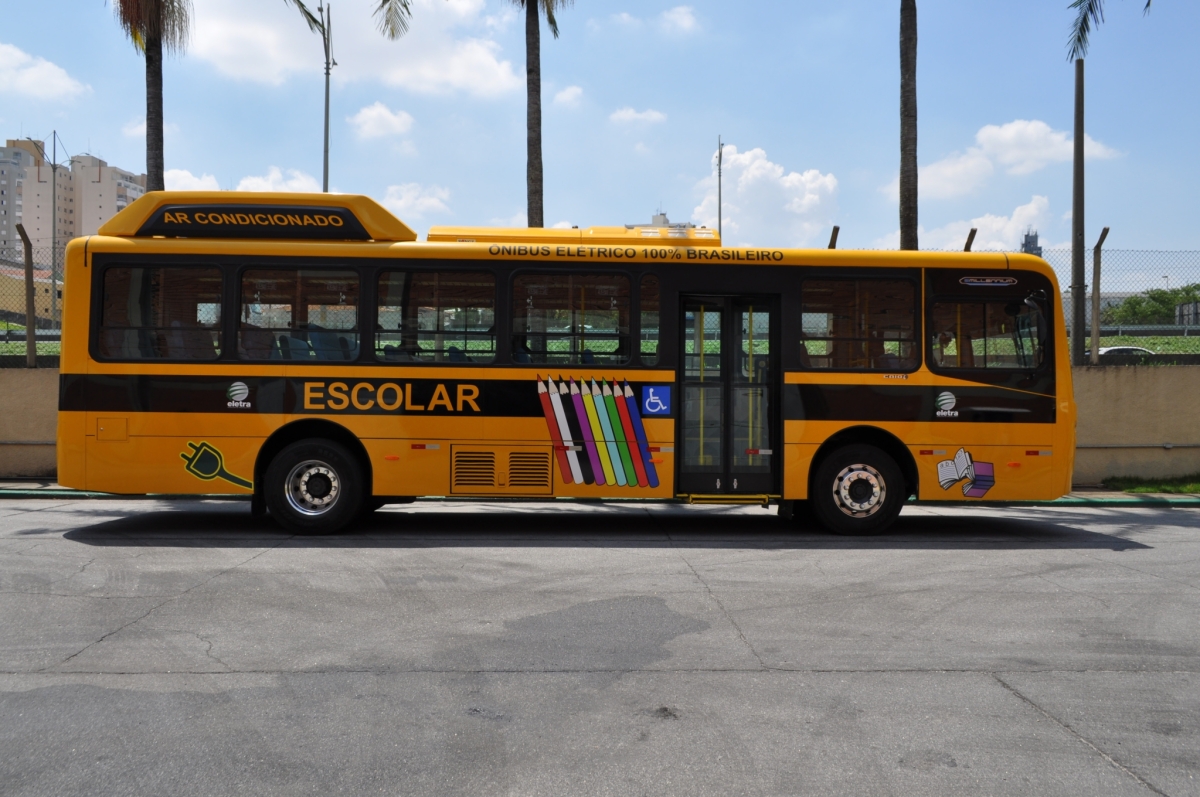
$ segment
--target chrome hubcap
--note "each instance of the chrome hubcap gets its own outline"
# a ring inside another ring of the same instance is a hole
[[[312,516],[324,514],[334,507],[340,493],[340,481],[336,472],[324,462],[309,460],[296,465],[291,471],[285,485],[288,501],[292,508],[302,514]]]
[[[832,490],[835,502],[840,510],[850,517],[861,518],[868,517],[880,509],[886,497],[886,484],[880,473],[871,466],[864,464],[853,464],[840,471],[835,479]]]

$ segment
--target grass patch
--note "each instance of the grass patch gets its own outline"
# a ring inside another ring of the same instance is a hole
[[[1146,479],[1135,477],[1117,477],[1106,479],[1102,482],[1105,488],[1133,493],[1200,494],[1200,473],[1179,477],[1160,479]]]
[[[1108,336],[1100,338],[1100,347],[1119,346],[1136,346],[1149,349],[1160,354],[1200,354],[1200,335],[1192,335],[1187,337],[1181,336]],[[1085,340],[1085,347],[1090,347],[1090,338]]]

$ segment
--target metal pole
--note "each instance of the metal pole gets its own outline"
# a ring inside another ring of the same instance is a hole
[[[36,368],[36,313],[32,245],[23,224],[17,223],[16,229],[23,242],[25,270],[25,297],[26,355],[28,368]]]
[[[1092,365],[1099,365],[1099,343],[1101,320],[1101,297],[1100,293],[1101,275],[1101,248],[1109,232],[1109,227],[1104,227],[1095,247],[1093,253],[1092,313],[1091,318],[1091,348],[1090,361]]]
[[[831,236],[828,247],[828,249],[836,249],[837,242],[840,229],[839,225],[834,225],[832,229]]]
[[[964,247],[964,252],[970,252],[972,248],[977,232],[977,228],[971,228]]]
[[[57,224],[58,212],[56,196],[57,182],[57,139],[56,130],[52,135],[52,142],[53,160],[51,164],[52,178],[52,253],[51,276],[51,318],[57,320],[57,274],[58,258],[57,235]]]
[[[329,192],[329,128],[330,94],[331,52],[331,4],[329,4],[322,13],[322,33],[325,56],[325,96],[324,119],[324,145],[323,168],[323,192]]]
[[[722,173],[723,151],[723,144],[719,135],[718,144],[718,237],[722,237]]]
[[[1085,322],[1085,258],[1084,167],[1084,61],[1081,57],[1075,63],[1074,165],[1072,219],[1072,274],[1071,281],[1072,303],[1072,318],[1070,348],[1072,365],[1084,365],[1084,348],[1083,329]]]

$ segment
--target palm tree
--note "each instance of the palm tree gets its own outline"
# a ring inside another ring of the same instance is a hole
[[[918,179],[917,156],[917,98],[916,94],[917,16],[916,0],[901,0],[900,25],[900,144],[901,160],[899,181],[900,250],[918,250]]]
[[[163,97],[162,62],[164,52],[179,52],[185,48],[188,40],[192,10],[190,0],[116,0],[114,7],[118,22],[145,58],[146,70],[146,131],[147,191],[164,190]]]
[[[144,55],[146,66],[146,127],[147,191],[164,190],[163,89],[162,61],[164,52],[173,53],[182,52],[186,47],[189,38],[192,10],[191,0],[115,0],[114,7],[118,22],[134,44],[135,48]],[[298,8],[312,30],[320,23],[301,0],[283,0]],[[388,6],[400,6],[407,12],[408,0],[381,0],[378,13]],[[389,12],[385,21],[390,25],[394,25]],[[389,29],[386,25],[380,24],[386,33]]]
[[[555,12],[573,4],[573,0],[512,0],[513,4],[526,9],[527,122],[527,207],[528,227],[544,227],[541,103],[540,44],[540,29],[539,8],[545,12],[550,29],[555,39],[559,35]]]
[[[1073,0],[1069,7],[1077,10],[1077,17],[1071,28],[1071,33],[1068,44],[1069,48],[1068,60],[1072,60],[1085,57],[1088,47],[1090,34],[1093,25],[1098,27],[1104,20],[1103,10],[1104,0]],[[1148,13],[1150,9],[1152,0],[1146,0],[1144,13]]]

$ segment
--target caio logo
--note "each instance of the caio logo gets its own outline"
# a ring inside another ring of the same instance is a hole
[[[249,408],[253,405],[247,400],[250,392],[249,387],[243,382],[238,381],[231,384],[227,390],[227,406],[231,408]]]

